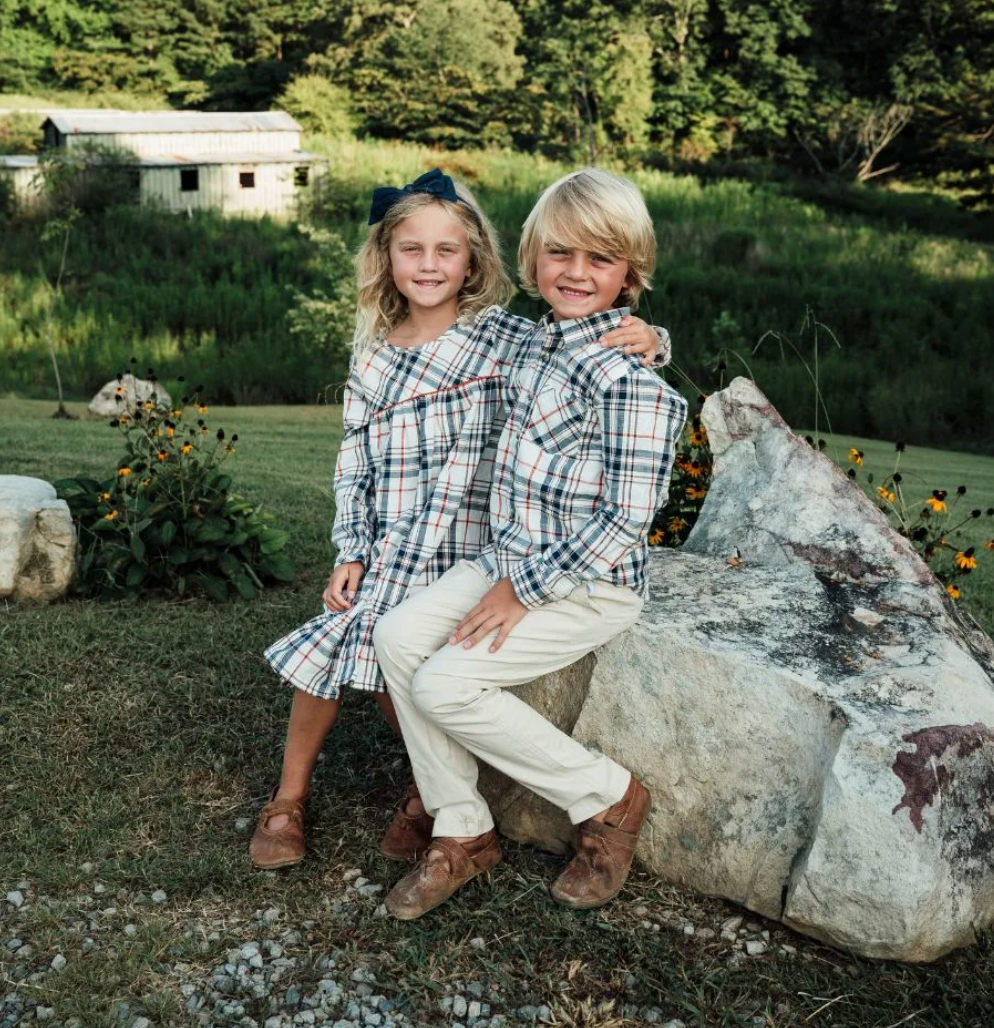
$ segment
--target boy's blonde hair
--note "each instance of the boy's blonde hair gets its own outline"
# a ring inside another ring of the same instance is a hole
[[[382,220],[372,226],[355,259],[358,293],[356,325],[353,347],[359,353],[369,353],[378,346],[383,336],[393,330],[407,315],[407,300],[398,290],[392,278],[389,249],[392,232],[402,221],[423,209],[437,205],[457,219],[466,230],[470,252],[470,270],[458,297],[458,316],[460,321],[473,318],[491,305],[507,303],[514,289],[501,259],[497,234],[471,192],[462,183],[454,182],[460,201],[455,202],[423,193],[415,193],[405,196],[392,206]]]
[[[537,262],[541,251],[550,248],[577,249],[599,252],[629,262],[628,280],[617,300],[619,306],[637,307],[641,292],[649,287],[656,260],[656,243],[653,223],[639,189],[629,180],[596,168],[586,168],[565,175],[544,191],[526,220],[518,252],[519,274],[523,288],[534,296],[539,295],[536,278]]]

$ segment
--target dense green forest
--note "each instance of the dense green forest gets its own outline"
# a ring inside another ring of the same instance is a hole
[[[45,0],[0,0],[0,93],[36,93],[47,90],[122,91],[187,109],[265,109],[281,103],[308,119],[312,129],[352,128],[364,135],[455,147],[504,146],[573,161],[607,156],[667,167],[759,159],[823,177],[872,178],[882,173],[927,177],[957,191],[967,203],[989,203],[994,129],[994,5],[988,0],[622,0],[413,0]]]

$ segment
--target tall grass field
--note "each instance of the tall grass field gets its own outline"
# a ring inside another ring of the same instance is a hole
[[[639,314],[670,329],[688,393],[710,388],[719,361],[736,371],[748,369],[791,423],[808,422],[813,366],[835,431],[953,449],[994,453],[994,354],[990,327],[994,322],[994,234],[983,217],[965,214],[940,198],[868,189],[821,190],[775,182],[698,178],[647,169],[631,172],[650,205],[660,243],[655,284]],[[88,215],[71,230],[63,295],[52,295],[64,238],[42,239],[43,218],[15,218],[4,223],[0,269],[0,391],[35,397],[52,395],[54,383],[46,339],[52,337],[70,395],[87,398],[134,355],[169,381],[182,373],[202,379],[217,401],[239,404],[305,402],[346,377],[347,342],[292,332],[288,315],[300,298],[328,291],[329,268],[320,243],[301,226],[317,225],[345,241],[341,265],[362,237],[372,187],[403,183],[436,164],[472,186],[501,232],[507,261],[512,266],[521,225],[541,190],[567,169],[552,162],[508,151],[441,152],[414,145],[310,138],[304,143],[328,159],[328,174],[305,206],[301,222],[227,221],[208,212],[187,218],[122,207]],[[514,309],[534,315],[542,308],[520,292]],[[346,293],[347,267],[338,269],[337,293]]]

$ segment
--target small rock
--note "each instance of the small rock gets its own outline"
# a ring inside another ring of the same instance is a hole
[[[61,971],[66,967],[67,963],[65,956],[60,953],[53,957],[50,967],[55,971]]]
[[[645,1009],[642,1014],[643,1018],[647,1023],[654,1024],[660,1023],[662,1019],[662,1012],[659,1008],[653,1007]]]
[[[483,951],[486,947],[486,941],[481,937],[476,937],[470,940],[469,944],[471,948],[478,951]]]
[[[157,904],[162,904],[166,902],[168,898],[166,892],[161,889],[157,889],[152,893],[150,898],[152,903]]]
[[[381,918],[387,917],[389,912],[384,904],[380,904],[374,912],[374,917]]]
[[[92,875],[96,869],[95,865],[91,862],[87,861],[80,865],[79,869],[83,875]]]
[[[50,1007],[39,1006],[35,1008],[35,1017],[39,1020],[46,1021],[52,1018],[55,1012],[54,1008]]]
[[[355,990],[357,996],[358,996],[362,999],[367,999],[373,995],[373,988],[367,983],[363,982],[358,984]]]
[[[126,936],[133,938],[137,936],[138,932],[137,926],[133,923],[129,923],[124,926],[123,931]]]
[[[467,984],[465,991],[471,995],[478,999],[482,999],[484,992],[484,987],[482,983],[478,982],[471,982]]]
[[[357,888],[357,892],[364,897],[370,897],[380,893],[383,889],[383,885],[370,883]]]
[[[354,868],[345,871],[342,877],[344,882],[351,882],[362,876],[362,869]]]
[[[138,1017],[133,1021],[131,1028],[151,1028],[151,1021],[144,1017]]]
[[[683,933],[688,936],[694,936],[696,931],[695,926],[692,924],[688,923],[683,926]]]
[[[649,912],[648,908],[642,905],[636,907],[633,911],[634,916],[640,918],[646,918]]]
[[[9,940],[6,944],[6,948],[10,950],[15,951],[19,949],[23,944],[23,940],[15,937]]]
[[[716,934],[713,929],[705,927],[703,928],[697,929],[696,936],[698,939],[705,940],[710,940],[715,938]]]
[[[379,1028],[383,1021],[382,1015],[376,1012],[371,1012],[365,1015],[365,1023],[373,1028]]]
[[[482,1013],[482,1006],[480,1002],[475,1000],[468,1004],[468,1017],[471,1019],[476,1019],[480,1017]]]
[[[18,909],[24,904],[24,894],[19,890],[13,890],[6,893],[6,901],[16,908]],[[40,1010],[49,1008],[37,1008]]]
[[[278,908],[274,907],[270,907],[263,912],[262,917],[263,922],[267,925],[272,925],[280,918],[280,912]]]
[[[246,831],[252,822],[250,818],[242,817],[235,820],[235,829],[240,832]],[[267,1020],[266,1025],[269,1026],[269,1021],[273,1020],[273,1017]],[[280,1019],[276,1018],[277,1022]]]
[[[518,1008],[517,1013],[519,1020],[535,1020],[538,1012],[536,1007],[528,1005]]]
[[[107,891],[107,887],[104,883],[100,882],[95,882],[92,887],[92,890],[95,895],[102,895]]]
[[[722,922],[721,927],[722,932],[736,932],[742,925],[744,919],[740,916],[735,916],[729,918]]]
[[[746,940],[745,945],[746,953],[750,956],[759,956],[766,952],[768,948],[767,943],[761,940]]]
[[[680,1020],[670,1020],[663,1025],[662,1028],[686,1028],[685,1023]]]
[[[452,1011],[454,1016],[461,1019],[466,1016],[468,1008],[467,1000],[462,995],[458,995],[453,998]]]
[[[797,949],[795,947],[788,944],[784,944],[780,947],[784,953],[789,955],[793,955],[797,953]]]
[[[284,1000],[284,1006],[293,1008],[299,1005],[302,997],[301,991],[296,985],[291,985],[286,992]]]
[[[273,1016],[266,1019],[264,1023],[264,1028],[282,1028],[282,1022],[280,1016]],[[241,819],[244,820],[248,819]]]
[[[545,1021],[551,1020],[552,1015],[550,1008],[546,1005],[542,1005],[538,1007],[537,1014],[538,1020]]]
[[[245,945],[240,949],[239,954],[241,958],[246,961],[251,961],[252,958],[259,955],[259,948],[258,944],[253,942]]]
[[[34,952],[33,947],[28,944],[22,946],[14,953],[19,960],[28,960],[33,956]]]

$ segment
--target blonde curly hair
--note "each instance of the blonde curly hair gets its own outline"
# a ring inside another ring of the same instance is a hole
[[[397,289],[392,276],[389,248],[393,231],[405,219],[426,208],[438,206],[457,219],[466,230],[470,252],[470,271],[458,295],[458,321],[470,320],[493,304],[506,304],[513,292],[513,285],[503,265],[497,234],[473,195],[462,183],[454,182],[459,203],[422,193],[409,194],[400,199],[370,231],[355,257],[358,297],[353,348],[358,354],[366,354],[380,347],[384,337],[402,322],[408,311],[407,299]]]

